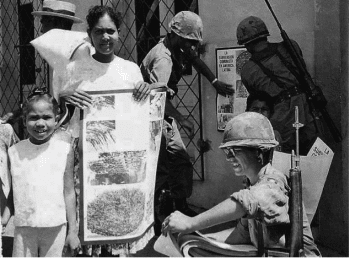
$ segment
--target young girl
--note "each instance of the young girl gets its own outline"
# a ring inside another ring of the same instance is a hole
[[[13,257],[61,257],[65,244],[73,252],[79,248],[80,244],[77,234],[75,202],[75,195],[73,181],[73,154],[70,144],[56,138],[52,138],[58,118],[58,103],[50,94],[40,91],[36,91],[28,97],[24,110],[24,123],[30,136],[29,139],[21,141],[9,149],[9,156],[11,167],[13,202],[15,211],[14,222],[15,227],[13,253]]]

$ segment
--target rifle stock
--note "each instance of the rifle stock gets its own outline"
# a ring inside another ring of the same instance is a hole
[[[300,82],[300,86],[301,90],[305,92],[307,96],[311,112],[315,120],[320,119],[314,114],[321,114],[324,120],[332,135],[333,139],[337,142],[341,142],[342,138],[341,134],[334,123],[329,114],[326,108],[327,101],[323,94],[321,89],[313,81],[309,73],[301,56],[296,50],[287,34],[283,29],[277,18],[274,13],[268,0],[265,1],[277,24],[281,33],[282,38],[286,48],[292,59],[297,69],[300,76],[301,77],[297,79],[302,82]]]
[[[296,168],[291,168],[289,177],[290,181],[291,192],[290,211],[291,227],[291,231],[292,235],[290,237],[290,257],[299,257],[300,250],[304,249],[303,248],[303,243],[302,238],[303,234],[303,207],[299,205],[302,204],[302,187],[301,170]]]
[[[291,227],[291,233],[289,241],[290,251],[289,257],[299,257],[303,250],[303,225],[302,186],[302,179],[300,166],[299,143],[299,129],[304,126],[304,125],[299,122],[299,114],[298,105],[295,108],[295,122],[293,126],[296,130],[296,153],[292,149],[291,158],[291,168],[289,172],[289,177],[291,190],[290,199],[290,212],[289,212]]]

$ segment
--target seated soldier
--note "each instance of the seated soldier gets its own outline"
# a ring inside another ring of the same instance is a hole
[[[289,199],[291,189],[288,183],[286,175],[275,169],[269,163],[270,154],[278,143],[275,138],[271,124],[265,116],[254,112],[245,112],[230,120],[225,129],[223,141],[220,147],[224,152],[227,158],[232,164],[232,169],[236,176],[247,176],[249,183],[249,187],[233,193],[230,197],[212,208],[194,217],[186,216],[177,210],[164,220],[162,227],[163,234],[172,233],[189,233],[233,220],[248,219],[249,236],[241,225],[235,229],[227,243],[234,244],[252,244],[258,248],[258,222],[262,222],[264,235],[264,248],[285,247],[286,239],[290,230]],[[303,210],[303,240],[304,252],[306,256],[321,256],[320,252],[315,244],[305,210]]]
[[[262,91],[258,91],[252,93],[248,96],[247,101],[246,111],[254,112],[258,112],[266,117],[270,120],[270,119],[274,112],[274,101],[272,97],[267,93]],[[281,144],[283,140],[282,139],[280,133],[276,130],[274,130],[275,138],[279,143],[278,147],[277,145],[275,149],[275,150],[280,151],[282,151],[282,147]]]

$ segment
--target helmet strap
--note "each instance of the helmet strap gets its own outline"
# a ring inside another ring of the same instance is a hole
[[[273,153],[273,149],[265,150],[264,151],[260,149],[258,149],[258,153],[257,156],[258,162],[264,166],[269,163],[271,164],[272,163]]]
[[[264,165],[264,160],[263,157],[264,159],[263,152],[262,151],[258,149],[257,152],[257,160],[259,164]]]

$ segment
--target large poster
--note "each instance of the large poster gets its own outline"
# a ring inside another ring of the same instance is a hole
[[[306,212],[309,222],[311,222],[316,212],[327,177],[333,158],[334,152],[318,137],[315,142],[311,148],[306,156],[300,156],[300,164],[302,179],[302,190],[303,200],[305,207]],[[274,153],[272,163],[273,167],[288,175],[289,175],[290,166],[291,160],[291,154],[284,153],[275,151]]]
[[[153,213],[153,205],[156,170],[161,138],[163,116],[166,96],[164,91],[153,91],[146,101],[138,102],[134,101],[131,90],[88,92],[93,98],[92,107],[81,112],[81,134],[82,140],[81,165],[81,211],[80,228],[82,232],[82,240],[84,244],[97,242],[101,243],[106,242],[110,243],[129,242],[137,240],[152,226],[154,218]]]
[[[217,97],[217,127],[219,131],[223,131],[228,121],[235,116],[245,111],[246,105],[246,100],[248,96],[248,93],[246,89],[241,80],[240,72],[245,62],[249,60],[251,54],[244,48],[238,47],[236,48],[233,47],[229,48],[220,48],[216,49],[216,64],[217,78],[221,81],[233,85],[235,92],[233,95],[226,95],[226,97],[218,94]]]

